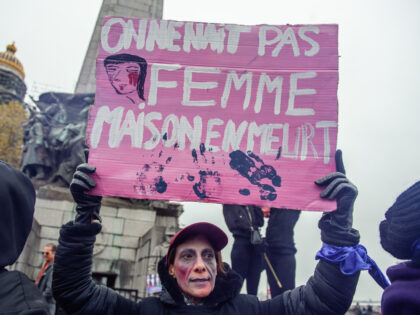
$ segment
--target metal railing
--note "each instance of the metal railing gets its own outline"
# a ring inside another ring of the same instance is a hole
[[[141,299],[138,296],[138,290],[136,289],[115,288],[114,288],[113,290],[115,291],[122,296],[135,302],[137,302]]]

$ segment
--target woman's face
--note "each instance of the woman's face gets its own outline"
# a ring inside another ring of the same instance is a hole
[[[202,236],[198,236],[187,241],[177,246],[174,263],[169,266],[169,273],[176,279],[178,284],[181,289],[191,300],[194,304],[211,293],[214,288],[217,272],[217,265],[215,252],[207,239]]]
[[[138,79],[141,71],[140,67],[137,63],[133,62],[126,62],[119,64],[109,64],[106,66],[106,70],[110,82],[118,94],[129,94],[136,91]]]

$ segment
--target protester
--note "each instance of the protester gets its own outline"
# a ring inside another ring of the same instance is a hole
[[[0,268],[0,314],[14,314],[37,315],[48,314],[48,306],[39,290],[31,280],[24,274],[18,271],[8,271],[5,267],[15,263],[23,249],[32,226],[35,202],[35,191],[31,182],[28,177],[7,163],[0,161]]]
[[[239,294],[242,283],[241,277],[222,262],[220,252],[227,244],[227,237],[222,230],[209,223],[199,223],[190,225],[179,232],[172,239],[166,257],[160,261],[158,270],[164,289],[160,297],[148,297],[137,303],[123,297],[106,287],[96,285],[91,278],[92,252],[96,236],[101,229],[99,213],[101,197],[83,193],[97,185],[89,175],[95,171],[95,167],[88,164],[81,164],[76,170],[70,189],[77,206],[77,215],[75,221],[65,224],[60,231],[60,237],[55,260],[53,280],[53,292],[56,299],[68,313],[81,314],[230,314],[324,314],[345,314],[351,303],[360,273],[352,258],[359,257],[359,231],[352,229],[353,204],[357,194],[357,188],[346,178],[341,157],[341,151],[337,151],[336,157],[337,171],[316,181],[317,185],[325,187],[320,197],[337,200],[337,210],[326,214],[320,219],[321,237],[324,245],[317,255],[320,259],[314,274],[305,285],[286,292],[273,299],[260,302],[255,296]]]
[[[298,220],[301,211],[285,209],[271,208],[269,212],[265,211],[265,216],[269,217],[266,233],[267,253],[268,261],[266,263],[266,269],[267,279],[270,287],[271,297],[274,297],[281,294],[285,291],[295,288],[296,261],[295,258],[296,249],[294,241],[294,228]],[[268,267],[268,262],[271,264],[273,271]],[[278,284],[276,276],[281,284],[281,288]]]
[[[247,294],[257,295],[258,291],[258,286],[263,265],[263,252],[261,249],[262,244],[251,244],[251,232],[257,230],[264,225],[264,220],[261,208],[255,206],[235,205],[224,204],[223,207],[223,214],[227,225],[234,238],[234,242],[231,253],[231,259],[232,269],[241,275],[246,282]]]
[[[279,295],[285,291],[295,288],[295,276],[296,264],[295,257],[296,249],[294,241],[294,228],[299,217],[301,211],[284,209],[238,205],[223,205],[223,212],[226,223],[234,238],[231,254],[232,269],[239,273],[246,281],[248,294],[257,295],[259,281],[261,272],[264,265],[266,270],[267,278],[270,288],[271,298]],[[251,243],[251,231],[257,230],[264,225],[264,217],[268,218],[268,225],[266,231],[266,239],[265,244],[257,245]]]
[[[388,210],[385,214],[385,219],[379,224],[381,246],[388,252],[395,257],[406,261],[390,267],[386,272],[392,284],[385,289],[382,297],[381,306],[383,315],[391,315],[398,314],[411,315],[420,314],[420,180],[398,196],[395,202]]]
[[[234,238],[231,254],[232,269],[239,273],[246,280],[247,286],[247,293],[255,295],[257,294],[261,271],[265,265],[268,282],[270,287],[271,298],[281,294],[285,291],[295,288],[295,284],[296,262],[295,257],[296,249],[294,241],[294,229],[301,211],[284,209],[238,205],[223,205],[223,212],[226,223]],[[268,218],[268,225],[266,231],[266,237],[265,246],[251,244],[251,230],[257,230],[264,225],[264,217]]]
[[[42,252],[44,260],[45,261],[39,273],[35,283],[38,287],[42,293],[48,304],[50,313],[52,315],[54,315],[56,310],[56,304],[52,294],[52,283],[53,265],[56,249],[56,245],[52,243],[48,243],[44,248],[43,252]]]

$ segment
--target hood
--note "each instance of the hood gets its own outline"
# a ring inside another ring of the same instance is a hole
[[[17,271],[11,271],[9,272],[0,272],[0,314],[27,314],[45,315],[49,314],[48,306],[41,292],[27,276],[21,272]]]
[[[417,283],[420,284],[420,268],[418,268],[414,266],[408,261],[409,262],[403,262],[396,265],[392,266],[387,269],[387,273],[388,277],[392,283],[396,282],[397,281],[412,281]],[[418,288],[420,294],[420,285]]]
[[[11,265],[16,261],[23,249],[27,238],[31,229],[33,217],[35,201],[35,190],[29,178],[20,171],[5,162],[0,161],[0,253],[0,267]]]
[[[405,314],[409,315],[420,314],[420,268],[416,268],[411,265],[410,262],[404,262],[388,268],[387,273],[388,276],[391,281],[391,285],[385,289],[382,298],[382,310],[383,314]]]
[[[217,275],[216,280],[215,287],[211,294],[203,300],[204,305],[216,305],[231,299],[240,293],[243,281],[242,277],[234,271],[225,263],[225,268],[227,272],[226,276]],[[169,304],[185,304],[183,296],[175,278],[169,275],[165,262],[166,256],[158,262],[158,272],[163,287],[163,291],[161,297],[162,302]]]

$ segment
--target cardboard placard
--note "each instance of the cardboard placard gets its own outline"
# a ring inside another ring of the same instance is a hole
[[[103,22],[100,47],[96,67],[96,98],[89,117],[87,136],[90,148],[90,163],[97,167],[95,178],[97,182],[96,194],[134,198],[262,205],[281,208],[328,211],[335,208],[335,202],[319,199],[320,188],[313,184],[315,180],[335,170],[334,157],[337,137],[338,37],[338,25],[264,25],[254,26],[215,24],[115,17],[106,17]]]

